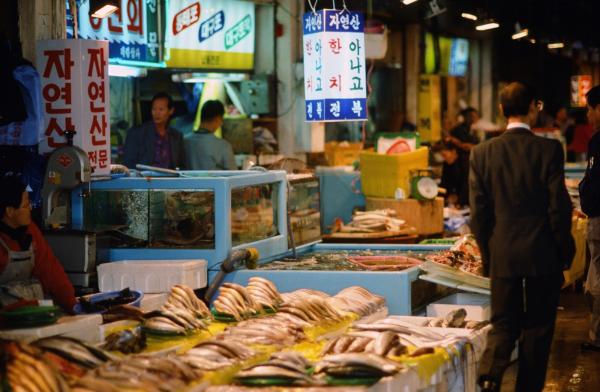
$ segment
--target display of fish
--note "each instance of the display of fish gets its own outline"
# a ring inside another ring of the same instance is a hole
[[[306,359],[299,354],[290,352],[284,353],[275,353],[267,362],[252,366],[241,371],[236,376],[236,380],[242,383],[257,379],[277,379],[282,385],[308,385],[314,383],[313,379],[307,374],[310,364]]]
[[[222,337],[228,340],[234,340],[248,344],[256,344],[281,346],[290,345],[300,341],[305,337],[302,328],[303,326],[288,319],[282,314],[277,315],[247,320],[241,322],[234,326],[228,328],[223,332]]]
[[[211,371],[220,369],[240,362],[256,355],[255,351],[249,348],[243,343],[231,340],[221,340],[214,339],[202,342],[186,352],[179,358],[184,362],[195,369],[203,371]]]
[[[146,336],[141,327],[137,327],[132,329],[128,329],[118,332],[113,333],[106,337],[105,343],[102,346],[103,349],[110,351],[118,351],[125,354],[140,353],[146,346]]]
[[[179,358],[174,356],[156,356],[134,355],[122,360],[109,362],[94,370],[89,372],[83,377],[73,382],[73,390],[82,390],[100,392],[109,391],[136,390],[164,392],[184,389],[191,382],[199,380],[202,374]]]
[[[373,294],[367,290],[359,286],[353,286],[342,290],[334,296],[328,299],[328,303],[337,309],[346,312],[352,312],[357,314],[362,317],[369,315],[376,312],[385,306],[385,298],[381,296]]]
[[[362,211],[355,212],[351,222],[345,224],[340,219],[336,219],[331,232],[356,233],[371,233],[385,231],[399,231],[403,229],[406,223],[405,221],[396,217],[396,210],[385,209],[384,210]]]
[[[353,332],[345,334],[329,340],[322,350],[321,355],[326,355],[348,353],[372,353],[383,357],[404,355],[407,351],[407,347],[402,344],[397,334],[389,331],[379,332],[365,331],[367,332]]]
[[[166,303],[161,309],[149,313],[143,325],[146,330],[160,332],[167,332],[177,334],[184,334],[199,330],[206,329],[208,324],[205,320],[200,319],[190,310],[186,308],[176,307],[168,303]]]
[[[490,324],[488,320],[479,321],[473,320],[466,320],[466,311],[462,308],[450,312],[444,317],[433,318],[424,325],[428,327],[447,328],[462,328],[467,329],[478,330]]]
[[[75,338],[60,336],[55,336],[44,338],[34,341],[32,345],[44,351],[48,351],[87,369],[93,369],[103,364],[108,361],[117,359],[117,357],[104,350],[95,347]]]
[[[220,294],[213,303],[214,308],[218,313],[229,315],[238,321],[246,319],[262,311],[262,305],[255,301],[246,288],[240,285],[233,283],[224,283],[220,289]]]
[[[345,354],[338,354],[326,356],[315,365],[315,374],[323,373],[331,376],[342,377],[381,377],[395,374],[403,369],[402,365],[393,361],[371,353],[349,353]]]
[[[281,296],[274,283],[266,279],[259,277],[250,277],[247,289],[249,294],[255,302],[262,306],[263,309],[270,309],[275,311],[283,301]]]
[[[16,392],[20,391],[65,392],[70,391],[68,384],[61,374],[54,369],[43,357],[42,353],[39,349],[23,343],[15,342],[5,342],[0,345],[1,351],[6,360],[5,366],[6,374],[6,379],[11,390]]]
[[[206,329],[212,318],[212,314],[208,308],[195,294],[192,289],[184,285],[173,286],[165,303],[159,310],[151,312],[145,315],[144,328],[148,330],[160,333],[185,334],[199,330]]]
[[[294,299],[283,303],[278,312],[279,313],[286,313],[295,316],[312,325],[325,322],[336,322],[341,321],[345,316],[329,304],[326,299],[319,297],[310,295],[303,299]]]
[[[191,288],[185,285],[176,285],[172,287],[166,302],[164,306],[170,305],[173,307],[186,309],[194,313],[197,318],[206,319],[211,319],[212,315],[209,309],[202,300],[199,299]]]

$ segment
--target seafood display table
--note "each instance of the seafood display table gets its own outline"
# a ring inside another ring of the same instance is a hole
[[[99,314],[92,314],[90,315],[66,316],[60,318],[56,323],[45,326],[30,328],[14,329],[0,330],[0,338],[4,339],[17,340],[29,342],[42,338],[58,335],[65,335],[87,341],[99,341],[99,327],[102,323],[102,316]]]
[[[346,287],[359,285],[373,293],[386,298],[390,314],[405,315],[412,315],[412,285],[419,277],[420,271],[417,266],[403,270],[397,271],[336,270],[269,269],[237,270],[227,275],[226,281],[245,285],[251,276],[259,276],[274,282],[281,291],[292,291],[303,288],[313,289],[323,291],[329,294],[333,294]],[[341,252],[364,251],[413,252],[428,252],[446,250],[450,246],[426,245],[384,245],[328,244],[319,243],[297,248],[298,255],[305,255],[312,252]],[[267,259],[264,263],[291,256],[291,251],[276,258]],[[213,268],[209,273],[210,282],[218,270]]]

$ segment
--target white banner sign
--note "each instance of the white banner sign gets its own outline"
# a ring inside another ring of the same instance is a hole
[[[254,3],[248,1],[228,0],[169,0],[168,5],[165,47],[167,51],[166,60],[167,66],[178,68],[232,69],[239,70],[248,70],[253,69],[255,33],[255,9]]]
[[[37,47],[37,63],[40,71],[42,91],[44,119],[44,138],[39,147],[40,153],[47,153],[65,144],[64,130],[75,130],[74,144],[84,150],[88,155],[94,175],[110,175],[110,114],[108,64],[108,41],[80,40],[55,40],[39,41]]]
[[[304,74],[305,84],[305,105],[306,121],[354,121],[367,119],[366,99],[367,95],[366,84],[366,70],[364,40],[364,18],[361,13],[333,10],[323,10],[316,12],[309,12],[304,15],[303,24]]]

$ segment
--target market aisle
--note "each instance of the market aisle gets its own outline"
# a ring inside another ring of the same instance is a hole
[[[580,344],[587,337],[588,313],[583,294],[570,292],[562,293],[560,304],[565,310],[559,310],[547,377],[544,392],[578,392],[595,391],[600,390],[600,353],[581,353]],[[507,372],[503,384],[502,392],[514,390],[514,384],[516,376],[516,365],[512,365]]]

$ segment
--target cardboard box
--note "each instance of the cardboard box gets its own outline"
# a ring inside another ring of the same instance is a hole
[[[366,197],[366,210],[387,209],[395,210],[399,219],[405,220],[407,225],[415,228],[417,234],[422,235],[438,234],[444,232],[444,219],[443,214],[444,206],[444,202],[443,198],[439,197],[432,201],[420,201],[413,199],[398,200],[385,198],[378,198]]]

